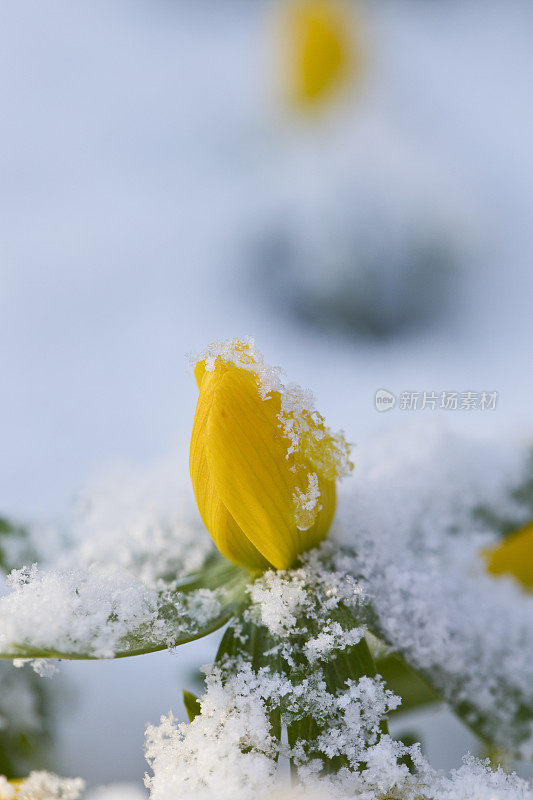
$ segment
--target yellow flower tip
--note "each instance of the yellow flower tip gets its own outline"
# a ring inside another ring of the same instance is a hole
[[[326,425],[323,417],[314,410],[311,395],[292,385],[287,387],[282,383],[280,369],[268,367],[252,341],[231,340],[225,343],[214,343],[197,361],[195,372],[199,385],[199,395],[192,432],[190,454],[190,474],[199,510],[206,526],[220,551],[233,562],[255,570],[262,570],[270,566],[281,569],[291,568],[299,554],[316,545],[326,536],[334,515],[336,500],[336,481],[353,468],[349,455],[349,448],[342,433],[333,434]]]
[[[499,546],[484,552],[488,565],[488,571],[496,575],[505,574],[514,576],[526,589],[533,589],[533,520],[527,526],[509,536]]]
[[[20,797],[19,791],[22,787],[25,779],[17,779],[9,780],[4,776],[0,774],[0,800],[16,800],[16,798]]]
[[[303,109],[309,109],[321,104],[329,98],[352,77],[360,73],[363,60],[360,46],[354,35],[354,22],[351,11],[342,0],[287,0],[285,31],[285,56],[288,87],[291,104]]]

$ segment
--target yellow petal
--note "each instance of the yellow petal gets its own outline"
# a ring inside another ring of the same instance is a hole
[[[533,520],[524,528],[508,536],[502,544],[486,553],[489,571],[494,574],[500,574],[504,573],[512,575],[526,588],[533,589]]]
[[[195,379],[199,390],[200,390],[203,378],[206,371],[205,364],[204,360],[199,360],[196,365],[194,371]]]
[[[331,525],[334,516],[336,505],[336,485],[334,480],[326,480],[318,473],[318,483],[320,494],[320,511],[316,515],[315,521],[312,526],[299,534],[303,545],[299,551],[301,552],[317,545],[324,539]]]
[[[279,394],[275,392],[264,400],[260,397],[255,373],[230,368],[222,376],[214,391],[214,397],[206,436],[208,466],[222,502],[241,529],[261,554],[276,568],[285,569],[293,564],[297,554],[317,543],[324,536],[328,526],[320,520],[308,531],[299,531],[296,526],[294,495],[302,477],[303,468],[298,469],[293,458],[287,458],[288,443],[282,432],[278,417],[281,405]],[[326,492],[327,507],[325,517],[330,519],[333,514],[331,492]]]
[[[344,5],[336,0],[294,0],[289,6],[288,33],[288,64],[291,93],[296,104],[303,106],[314,105],[329,95],[336,86],[342,83],[349,73],[355,48],[350,35],[350,20]]]
[[[200,390],[191,439],[190,456],[190,470],[192,483],[198,507],[203,521],[222,554],[234,563],[253,569],[263,570],[269,565],[243,533],[222,502],[215,487],[206,459],[206,442],[207,424],[211,410],[215,389],[221,378],[222,371],[219,367],[210,373],[204,369],[200,372],[197,367],[195,375],[200,378],[199,386]]]

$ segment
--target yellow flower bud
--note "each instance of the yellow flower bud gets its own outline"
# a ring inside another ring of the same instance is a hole
[[[195,372],[199,393],[190,446],[190,474],[200,514],[218,549],[231,561],[254,570],[261,570],[271,566],[281,569],[291,568],[300,553],[316,545],[325,537],[333,519],[336,497],[335,479],[353,467],[348,457],[349,450],[342,434],[332,434],[319,414],[310,407],[310,399],[296,387],[284,387],[279,378],[279,371],[267,368],[251,342],[232,340],[225,344],[215,344],[197,361]]]
[[[488,563],[488,570],[494,574],[508,574],[514,576],[526,589],[533,589],[533,520],[527,526],[507,537],[501,544],[485,553]]]
[[[336,89],[360,71],[362,59],[359,45],[354,36],[352,16],[343,0],[287,0],[285,23],[285,69],[290,99],[293,105],[303,108],[315,107],[333,94]]]

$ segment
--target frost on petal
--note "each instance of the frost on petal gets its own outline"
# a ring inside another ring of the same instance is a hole
[[[248,338],[244,340],[230,339],[224,342],[214,342],[202,353],[189,356],[192,363],[203,362],[206,370],[212,371],[219,362],[252,372],[257,376],[259,393],[264,398],[276,391],[281,398],[280,424],[284,435],[288,441],[288,455],[299,452],[306,459],[327,479],[341,478],[350,472],[353,466],[349,457],[349,447],[342,432],[333,433],[325,424],[324,419],[316,410],[313,394],[294,383],[286,385],[282,380],[283,370],[279,367],[273,367],[266,364],[262,355],[256,348],[254,339]]]
[[[294,495],[294,499],[296,506],[295,514],[297,528],[303,531],[308,530],[314,523],[318,513],[322,508],[320,501],[321,494],[319,489],[318,476],[316,473],[308,473],[308,486],[305,492],[297,487]]]

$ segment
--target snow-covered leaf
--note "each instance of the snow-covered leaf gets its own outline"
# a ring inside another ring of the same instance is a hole
[[[84,570],[26,568],[12,573],[8,579],[12,591],[0,599],[0,658],[62,658],[75,659],[121,657],[150,652],[175,646],[204,636],[220,627],[238,612],[244,601],[245,588],[250,579],[248,572],[217,556],[210,559],[204,568],[186,578],[158,588],[146,584],[131,574],[115,568],[96,565]]]

